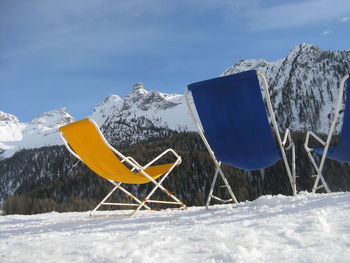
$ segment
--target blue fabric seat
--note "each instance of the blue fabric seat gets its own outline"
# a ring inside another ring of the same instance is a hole
[[[221,168],[221,164],[225,163],[244,170],[256,170],[266,168],[283,159],[294,196],[296,194],[295,169],[295,147],[291,137],[290,131],[286,129],[283,141],[278,129],[269,94],[268,84],[263,74],[253,70],[243,72],[190,84],[186,90],[184,96],[189,112],[208,151],[216,167],[206,204],[207,209],[212,199],[222,202],[238,202]],[[217,179],[219,174],[231,197],[230,199],[223,199],[213,194]],[[263,87],[268,111],[276,136],[278,147],[276,145],[267,115],[261,90],[259,79]],[[187,91],[191,91],[198,117],[194,113]],[[291,150],[291,166],[287,161],[286,150]]]
[[[342,162],[350,162],[350,78],[348,78],[346,84],[347,82],[346,94],[345,109],[343,119],[343,124],[340,137],[337,146],[333,147],[329,147],[327,154],[327,158]],[[320,155],[324,154],[323,153],[324,148],[315,148],[314,151]]]
[[[270,166],[281,159],[280,151],[276,146],[266,112],[257,74],[255,70],[249,71],[208,80],[191,84],[188,87],[192,94],[195,105],[206,137],[218,160],[235,167],[247,170],[255,170],[265,168]]]

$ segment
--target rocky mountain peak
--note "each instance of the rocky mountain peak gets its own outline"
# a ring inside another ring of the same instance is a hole
[[[15,116],[11,114],[3,112],[4,111],[0,111],[0,122],[7,122],[20,123],[19,119]]]
[[[108,96],[101,104],[105,104],[106,103],[108,104],[116,102],[121,100],[121,97],[117,95],[112,94]]]
[[[273,62],[268,62],[261,60],[244,60],[236,63],[224,72],[224,75],[232,74],[248,70],[254,69],[263,73],[266,77],[269,84],[271,99],[278,117],[281,127],[299,131],[311,130],[323,133],[328,131],[333,111],[333,107],[338,96],[338,91],[339,81],[350,69],[350,51],[323,51],[318,47],[303,43],[292,48],[286,58],[281,59]],[[341,120],[335,129],[338,133],[341,128]]]
[[[52,128],[53,127],[57,127],[70,123],[74,121],[73,117],[68,113],[66,108],[60,108],[58,109],[52,110],[44,113],[33,119],[29,124],[29,125],[33,125],[35,126],[40,125]]]
[[[102,102],[96,105],[94,109],[94,113],[96,112],[100,112],[105,111],[108,109],[113,109],[118,105],[122,104],[123,103],[123,99],[119,96],[117,95],[112,95],[114,94],[110,95]]]
[[[137,82],[139,83],[134,84],[132,91],[125,97],[124,102],[123,109],[127,109],[131,107],[134,104],[142,100],[148,93],[148,92],[145,88],[144,90],[144,86],[141,82]]]
[[[102,127],[103,124],[109,116],[113,116],[114,115],[120,110],[123,105],[124,101],[120,96],[116,95],[109,95],[104,101],[96,105],[92,114],[90,117],[95,120],[98,125]]]
[[[142,94],[147,94],[148,92],[145,88],[144,90],[144,86],[142,82],[138,82],[134,84],[133,87],[131,94],[137,93]]]
[[[301,43],[301,44],[293,46],[289,52],[289,54],[295,52],[303,52],[318,51],[318,52],[322,50],[318,47],[307,43]]]
[[[147,91],[141,82],[139,82],[134,85],[131,93],[125,98],[122,110],[128,110],[132,108],[132,107],[139,110],[147,111],[151,109],[158,110],[162,109],[163,110],[176,106],[178,103],[174,102],[170,94],[164,94],[157,91]]]
[[[296,50],[301,50],[301,49],[305,50],[312,49],[316,49],[320,50],[319,48],[311,44],[307,43],[303,43],[296,45],[291,48],[291,51]]]

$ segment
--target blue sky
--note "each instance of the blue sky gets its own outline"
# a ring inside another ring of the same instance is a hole
[[[286,56],[293,46],[304,42],[316,45],[325,50],[350,50],[350,0],[297,0],[293,1],[249,0],[73,0],[0,0],[0,110],[16,115],[22,121],[29,121],[43,112],[66,106],[75,119],[84,118],[92,112],[95,105],[111,94],[116,94],[122,97],[129,93],[134,83],[141,81],[147,90],[156,90],[168,93],[182,93],[188,83],[218,76],[227,68],[241,59],[260,58],[273,61]]]

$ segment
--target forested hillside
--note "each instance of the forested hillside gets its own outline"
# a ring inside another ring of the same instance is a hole
[[[4,204],[5,213],[24,213],[28,214],[49,211],[75,211],[92,209],[112,188],[111,184],[93,173],[90,169],[70,155],[62,145],[54,147],[46,147],[34,150],[24,150],[17,153],[11,158],[1,161],[0,169],[1,179],[1,191],[10,181],[11,185],[21,185]],[[189,206],[196,205],[204,205],[207,196],[214,171],[214,165],[198,135],[194,133],[176,133],[169,137],[149,140],[127,147],[118,148],[126,155],[134,156],[136,160],[143,164],[152,159],[167,148],[174,148],[182,157],[183,161],[163,183]],[[252,200],[263,194],[291,194],[291,188],[281,160],[273,166],[265,170],[250,172],[246,172],[224,165],[224,171],[239,201]],[[297,147],[297,191],[310,190],[313,182],[310,176],[314,172],[302,146],[305,136],[302,132],[292,134]],[[327,160],[324,175],[332,191],[350,190],[350,166]],[[129,185],[125,188],[140,196],[152,188],[153,184]],[[122,194],[116,193],[112,198],[119,201],[128,199]],[[215,191],[227,196],[225,188],[216,187]],[[12,171],[11,167],[17,167],[18,174],[14,176],[7,171]],[[163,197],[163,193],[159,190],[154,197]],[[20,178],[21,181],[14,181],[10,178]],[[172,160],[166,158],[163,162],[168,162]],[[3,191],[2,198],[6,198]]]

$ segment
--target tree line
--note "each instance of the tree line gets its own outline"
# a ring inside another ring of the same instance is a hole
[[[2,191],[3,207],[5,214],[29,214],[53,211],[61,212],[72,211],[85,211],[90,210],[112,189],[113,185],[94,174],[91,170],[68,153],[64,146],[52,146],[38,149],[24,150],[16,153],[13,157],[0,161],[0,186],[10,192]],[[175,168],[164,182],[164,186],[174,193],[178,197],[189,206],[200,206],[205,204],[214,172],[214,164],[197,133],[185,132],[173,133],[170,137],[155,138],[128,146],[116,147],[127,156],[132,156],[142,165],[151,160],[167,148],[173,148],[181,156],[183,161],[180,166]],[[236,196],[239,201],[253,200],[262,195],[271,194],[280,194],[291,195],[292,193],[288,178],[282,161],[278,161],[274,166],[257,171],[243,171],[227,165],[223,165],[223,170]],[[314,180],[309,176],[315,172],[303,148],[306,133],[293,133],[292,137],[296,145],[297,167],[297,191],[311,191]],[[327,159],[324,170],[324,176],[332,191],[345,191],[350,189],[350,166]],[[153,183],[138,185],[124,185],[127,190],[141,198],[152,189]],[[124,194],[117,192],[111,197],[111,201],[130,201]],[[227,190],[221,187],[214,188],[214,194],[229,198]],[[157,191],[151,199],[161,199],[165,196],[161,191]],[[11,194],[10,182],[19,185]],[[171,162],[170,154],[162,162]]]

